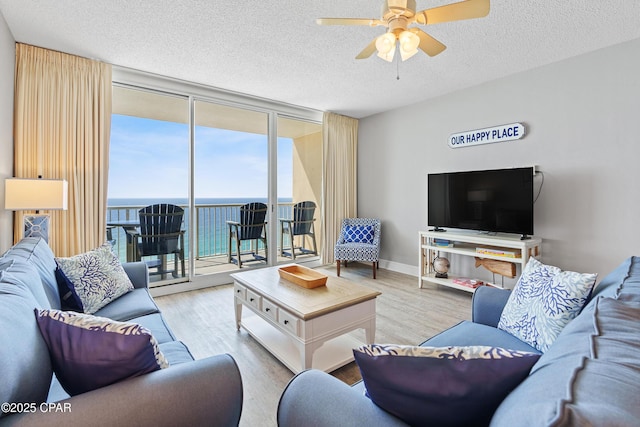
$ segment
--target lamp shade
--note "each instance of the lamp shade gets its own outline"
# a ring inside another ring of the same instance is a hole
[[[11,178],[5,180],[5,209],[10,210],[66,210],[68,205],[68,184],[66,180],[32,179]]]

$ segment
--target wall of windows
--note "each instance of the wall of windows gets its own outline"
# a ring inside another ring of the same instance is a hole
[[[123,261],[135,257],[132,233],[139,208],[154,203],[172,203],[184,208],[184,234],[186,274],[163,274],[153,278],[156,294],[165,293],[230,282],[229,274],[238,271],[238,265],[228,260],[230,223],[238,220],[240,206],[253,201],[268,205],[266,236],[269,248],[262,247],[264,243],[242,242],[241,254],[244,268],[256,268],[293,260],[281,253],[281,219],[292,216],[292,204],[302,200],[313,200],[318,206],[315,223],[320,226],[321,202],[320,192],[322,162],[321,113],[130,70],[114,68],[114,89],[109,184],[108,231]],[[175,254],[160,257],[164,270],[172,270]],[[318,256],[296,257],[296,262],[317,261]],[[309,246],[300,237],[296,237],[296,246]],[[251,258],[254,251],[258,253],[257,261]]]

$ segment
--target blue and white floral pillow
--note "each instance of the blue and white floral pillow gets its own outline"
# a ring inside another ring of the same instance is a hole
[[[346,225],[344,233],[344,239],[345,243],[359,243],[372,244],[374,236],[374,230],[372,226],[358,225]]]
[[[557,267],[546,265],[534,258],[530,258],[512,292],[502,313],[498,324],[498,328],[508,332],[542,352],[546,351],[551,345],[565,326],[578,315],[589,297],[595,284],[597,274],[563,271]]]
[[[56,276],[61,295],[64,299],[65,294],[64,289],[76,294],[82,305],[79,310],[91,315],[112,301],[128,292],[133,290],[133,286],[128,276],[124,270],[119,260],[113,252],[111,244],[106,243],[98,248],[82,254],[67,258],[54,258],[60,270]]]

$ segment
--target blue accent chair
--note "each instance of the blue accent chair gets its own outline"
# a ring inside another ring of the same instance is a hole
[[[363,218],[345,218],[342,223],[341,232],[334,249],[334,257],[336,261],[337,271],[337,275],[340,276],[340,269],[342,260],[346,268],[348,261],[372,262],[373,276],[375,280],[378,266],[380,246],[380,241],[381,223],[379,219]]]

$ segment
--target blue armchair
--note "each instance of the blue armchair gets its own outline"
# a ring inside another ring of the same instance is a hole
[[[348,261],[372,262],[373,278],[376,279],[376,271],[378,267],[381,224],[380,220],[368,218],[348,218],[343,220],[341,232],[335,246],[334,253],[337,269],[337,275],[340,276],[340,270],[342,260],[346,266]]]

